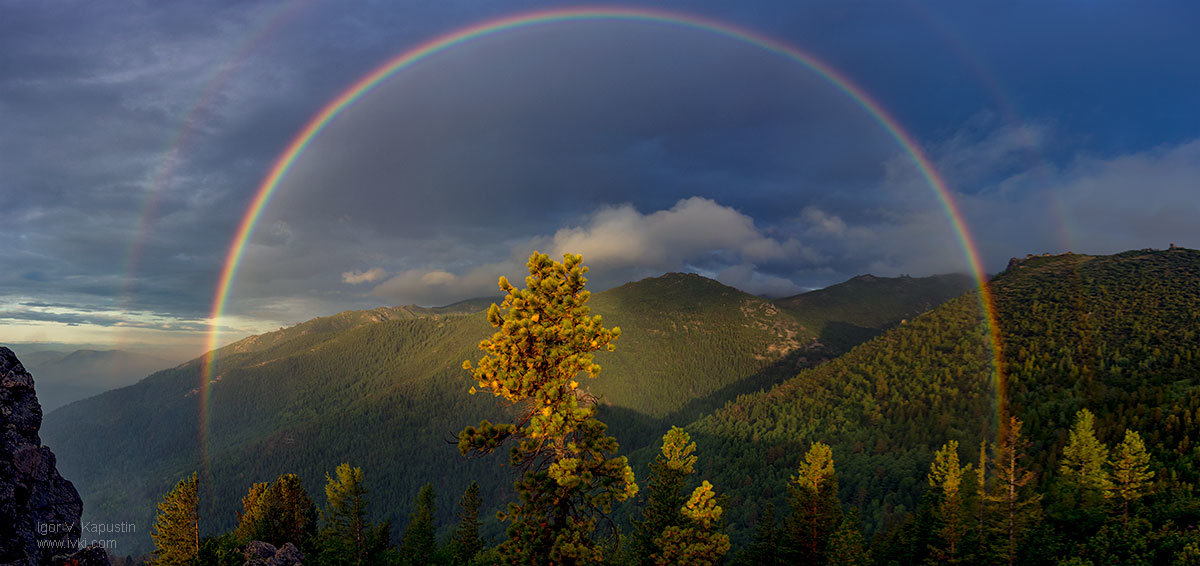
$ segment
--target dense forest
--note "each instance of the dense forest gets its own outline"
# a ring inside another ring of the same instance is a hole
[[[414,491],[409,518],[397,545],[364,513],[356,523],[368,536],[340,530],[338,495],[355,469],[345,465],[326,477],[328,502],[319,515],[308,495],[282,498],[307,509],[282,515],[305,518],[306,535],[293,537],[320,563],[347,564],[346,540],[371,541],[369,563],[430,564],[546,563],[669,564],[914,564],[940,562],[978,564],[1200,564],[1200,498],[1195,497],[1197,394],[1200,251],[1173,249],[1101,257],[1066,255],[1014,262],[990,283],[1001,326],[1004,380],[997,382],[978,294],[971,292],[765,392],[737,396],[714,413],[683,428],[671,427],[654,445],[635,454],[634,462],[650,460],[648,474],[635,464],[640,492],[620,469],[629,469],[583,397],[546,393],[579,386],[573,377],[591,366],[590,353],[537,355],[536,360],[571,359],[572,363],[551,386],[504,369],[520,366],[561,314],[516,306],[487,315],[498,330],[472,374],[477,386],[516,403],[504,416],[519,423],[468,427],[458,436],[461,453],[494,451],[508,437],[523,439],[513,448],[512,465],[529,449],[535,462],[546,438],[567,438],[566,449],[543,453],[548,461],[586,453],[597,474],[554,476],[555,467],[526,466],[515,494],[508,494],[508,536],[480,537],[479,489],[472,483],[454,508],[459,521],[438,523],[433,484]],[[235,530],[205,538],[205,561],[229,555],[253,537],[258,494],[293,481],[284,474],[272,484],[256,484],[242,501]],[[558,493],[550,501],[604,502],[603,514],[539,507],[541,493]],[[590,351],[621,340],[596,333]],[[1008,404],[998,404],[997,384],[1007,385]],[[542,523],[531,532],[520,527],[531,519]],[[563,533],[549,540],[529,532]],[[552,367],[527,375],[556,375]]]
[[[250,484],[271,481],[284,474],[298,474],[308,492],[320,494],[322,477],[346,461],[364,469],[373,515],[391,521],[397,538],[415,494],[427,481],[441,494],[461,493],[473,479],[480,485],[484,536],[501,536],[504,528],[493,516],[513,494],[513,472],[496,457],[463,458],[453,446],[463,422],[500,418],[505,414],[493,401],[466,394],[471,379],[461,368],[490,328],[482,310],[498,299],[484,299],[433,309],[407,306],[347,312],[242,340],[220,350],[201,425],[201,359],[155,374],[136,384],[70,405],[48,415],[41,435],[59,456],[59,469],[77,485],[85,501],[85,521],[113,518],[149,526],[154,520],[155,502],[182,477],[196,470],[200,475],[199,502],[205,532],[220,532],[236,525],[234,510]],[[825,327],[853,328],[855,335],[875,335],[970,287],[966,277],[856,279],[821,291],[825,299],[809,302],[814,310],[824,302],[854,297],[877,304],[870,317],[827,309],[803,322],[784,302],[770,302],[696,275],[668,274],[597,293],[588,304],[610,324],[624,330],[616,351],[596,353],[604,377],[582,383],[600,402],[600,416],[625,451],[653,450],[666,428],[700,418],[738,395],[766,389],[845,350],[826,343]],[[147,551],[152,541],[145,527],[131,553]],[[442,505],[437,518],[446,529],[455,513]],[[205,439],[207,461],[198,440]],[[649,461],[634,459],[641,470]]]
[[[635,469],[653,458],[642,494],[608,495],[602,528],[594,519],[574,539],[596,547],[592,554],[563,562],[650,563],[909,563],[940,561],[975,563],[1191,563],[1200,553],[1196,525],[1200,504],[1193,496],[1195,449],[1191,442],[1198,341],[1194,330],[1200,299],[1194,284],[1200,272],[1200,253],[1176,249],[1164,252],[1140,251],[1105,257],[1066,255],[1017,261],[990,283],[1001,327],[1007,406],[999,405],[991,351],[977,293],[970,292],[769,390],[739,396],[683,429],[672,428],[658,445],[634,451]],[[457,526],[437,518],[433,483],[418,490],[400,545],[390,545],[388,522],[372,528],[377,561],[404,563],[514,562],[513,544],[537,545],[519,535],[520,514],[505,536],[481,537],[479,508],[489,496],[511,501],[516,494],[499,491],[482,498],[475,483],[464,493]],[[268,491],[268,484],[255,484],[237,514],[236,530],[208,538],[207,552],[230,552],[246,542],[255,490]],[[322,511],[319,531],[313,502],[304,494],[310,511],[288,515],[310,517],[308,551],[321,558],[327,545],[339,545],[334,511]],[[602,426],[590,435],[600,462],[624,462]],[[489,451],[519,428],[466,428]],[[524,480],[516,485],[527,505],[538,482]],[[410,540],[416,527],[424,531],[420,552]],[[326,478],[330,485],[353,468],[345,466]],[[498,467],[502,462],[485,458],[463,462]],[[588,411],[576,425],[593,421],[604,412]],[[477,366],[474,375],[484,389],[496,372],[481,377]],[[503,320],[495,310],[488,317],[494,325]],[[300,482],[285,473],[275,482]],[[463,544],[478,551],[467,557]],[[460,534],[475,533],[468,544]]]

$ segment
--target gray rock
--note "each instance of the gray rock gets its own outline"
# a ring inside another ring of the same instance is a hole
[[[75,550],[81,530],[80,519],[82,508],[81,498],[72,484],[60,476],[55,466],[55,457],[48,447],[42,446],[38,434],[42,420],[42,412],[35,393],[33,379],[10,349],[0,346],[0,565],[31,565],[49,563],[52,556]]]
[[[270,563],[271,566],[303,566],[304,554],[290,542],[281,547]]]
[[[252,541],[246,545],[244,553],[246,561],[243,566],[302,566],[304,555],[291,543],[286,543],[279,549],[268,543],[260,541]]]

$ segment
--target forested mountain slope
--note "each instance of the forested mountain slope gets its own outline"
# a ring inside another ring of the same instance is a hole
[[[741,396],[687,427],[700,446],[702,469],[732,497],[728,507],[736,531],[752,524],[768,500],[784,507],[785,485],[813,440],[831,444],[836,457],[842,502],[860,507],[868,528],[880,528],[918,507],[933,451],[949,440],[959,441],[964,461],[977,461],[979,441],[995,439],[997,399],[990,344],[977,293],[972,292],[928,312],[822,366],[805,371],[769,391]],[[1142,432],[1161,481],[1184,488],[1200,479],[1200,450],[1195,446],[1200,424],[1200,252],[1183,248],[1164,251],[1135,251],[1109,256],[1062,255],[1017,261],[990,283],[1000,323],[1007,391],[1013,413],[1025,421],[1032,467],[1041,486],[1052,481],[1074,412],[1085,407],[1096,413],[1099,439],[1113,446],[1128,427]]]
[[[462,427],[499,414],[494,398],[466,394],[471,383],[461,361],[478,358],[476,343],[492,331],[479,309],[491,301],[474,300],[434,309],[409,306],[346,312],[246,339],[221,349],[207,408],[207,428],[200,427],[200,359],[152,375],[137,384],[81,401],[48,415],[42,436],[55,450],[64,473],[79,488],[91,520],[116,517],[150,526],[157,500],[184,474],[203,468],[199,438],[206,438],[211,471],[203,506],[205,530],[230,527],[238,501],[252,483],[270,480],[283,473],[299,473],[311,493],[320,493],[323,477],[342,461],[364,468],[376,515],[389,516],[401,527],[414,494],[428,480],[445,498],[441,509],[447,520],[452,512],[450,502],[473,479],[479,480],[488,504],[503,501],[512,481],[497,459],[464,460],[450,442]],[[686,422],[741,392],[758,390],[794,375],[797,368],[837,354],[789,314],[770,302],[696,275],[670,274],[632,283],[595,295],[590,305],[609,325],[623,328],[616,352],[596,357],[604,369],[597,381],[584,383],[602,399],[604,419],[623,446],[629,450],[658,439],[669,423]]]
[[[773,301],[780,307],[796,316],[801,323],[815,332],[823,342],[839,349],[845,349],[871,338],[901,321],[929,310],[975,287],[975,280],[966,274],[949,274],[915,278],[906,276],[887,278],[865,274],[836,285]]]

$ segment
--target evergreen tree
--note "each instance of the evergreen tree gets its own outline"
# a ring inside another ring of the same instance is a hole
[[[1075,504],[1082,509],[1090,509],[1098,507],[1109,484],[1108,473],[1105,468],[1108,457],[1108,448],[1096,438],[1094,428],[1094,415],[1085,408],[1076,413],[1075,422],[1069,434],[1068,444],[1064,448],[1059,471]]]
[[[155,546],[153,563],[157,565],[170,566],[191,565],[198,558],[200,542],[198,523],[198,483],[197,474],[193,473],[191,477],[179,481],[173,489],[164,496],[163,501],[159,503],[157,516],[152,535]]]
[[[336,469],[334,477],[327,474],[325,490],[328,505],[322,510],[322,516],[325,526],[321,534],[322,547],[321,552],[322,563],[340,566],[348,565],[361,566],[368,563],[368,540],[370,532],[367,516],[367,491],[363,485],[363,473],[361,468],[353,468],[347,463],[343,463]]]
[[[651,556],[660,550],[654,546],[654,540],[670,526],[683,526],[685,519],[680,510],[686,502],[683,490],[688,476],[693,473],[697,457],[693,454],[696,447],[686,432],[677,427],[672,427],[663,437],[660,453],[650,465],[651,471],[646,503],[639,519],[633,521],[635,529],[634,538],[635,553],[642,565],[652,564]]]
[[[928,479],[930,487],[934,490],[937,501],[934,514],[939,526],[935,534],[942,544],[931,549],[938,560],[950,563],[959,563],[961,556],[961,543],[965,535],[968,519],[962,491],[963,476],[970,471],[970,465],[960,466],[957,450],[959,442],[951,440],[935,453]]]
[[[435,514],[435,493],[432,484],[427,483],[419,492],[404,535],[401,547],[401,554],[405,565],[420,566],[434,563],[437,553]]]
[[[989,491],[987,481],[987,440],[980,440],[979,456],[975,474],[976,484],[975,510],[976,514],[975,528],[975,536],[976,540],[975,553],[976,561],[980,563],[987,554],[986,550],[988,540],[986,527],[988,512],[987,496]]]
[[[1112,465],[1113,470],[1111,485],[1108,492],[1108,496],[1119,501],[1122,514],[1122,525],[1128,525],[1129,507],[1131,502],[1135,501],[1144,495],[1149,488],[1149,482],[1156,474],[1149,469],[1150,457],[1140,436],[1136,431],[1127,429],[1122,443],[1118,445],[1114,451]]]
[[[995,447],[993,461],[995,476],[992,492],[987,499],[997,511],[994,529],[998,546],[997,558],[1011,566],[1016,563],[1021,544],[1030,526],[1036,522],[1040,515],[1039,505],[1040,494],[1028,495],[1025,488],[1034,480],[1034,474],[1026,468],[1023,460],[1028,443],[1021,435],[1022,422],[1016,416],[1011,416],[1006,426],[1001,429],[1000,441]]]
[[[778,554],[779,540],[779,532],[777,526],[775,508],[773,502],[768,501],[762,514],[757,520],[752,541],[744,553],[743,563],[756,566],[774,566],[780,563]]]
[[[280,547],[289,542],[308,553],[314,550],[317,522],[317,514],[314,502],[304,489],[298,475],[285,474],[272,483],[255,483],[242,500],[243,511],[237,513],[238,523],[234,533],[240,543],[258,540]]]
[[[681,514],[686,520],[683,526],[672,525],[666,528],[654,540],[653,545],[657,550],[652,556],[653,563],[657,566],[713,566],[720,563],[730,547],[729,536],[720,532],[723,509],[717,504],[713,487],[708,481],[704,481],[700,486],[695,489],[685,505],[680,510]]]
[[[831,448],[823,443],[814,441],[796,475],[792,477],[788,487],[790,496],[791,512],[785,521],[782,553],[786,563],[823,564],[829,536],[839,524],[841,517],[841,508],[837,496],[837,481]]]
[[[513,523],[500,550],[506,564],[588,564],[603,560],[602,547],[591,537],[598,518],[610,512],[613,503],[635,496],[638,489],[626,458],[615,456],[618,442],[606,433],[607,426],[595,418],[595,398],[580,387],[576,379],[584,372],[594,378],[601,368],[594,362],[593,352],[602,349],[612,350],[620,328],[605,329],[599,316],[590,316],[581,256],[566,254],[561,264],[535,251],[528,262],[527,289],[518,289],[502,277],[498,283],[506,295],[501,307],[493,304],[488,313],[488,321],[499,330],[478,345],[486,354],[474,367],[468,360],[462,367],[472,371],[477,385],[469,390],[486,389],[507,402],[516,414],[516,424],[483,422],[477,427],[468,427],[459,434],[459,450],[465,455],[473,451],[490,453],[511,437],[517,441],[510,454],[510,463],[524,472],[516,487],[520,498],[500,517]]]
[[[234,533],[228,532],[217,536],[203,536],[200,541],[197,563],[204,566],[243,566],[246,561],[243,547],[239,547],[238,540]],[[123,562],[114,563],[119,564],[133,565],[132,557],[128,557]]]
[[[459,503],[460,508],[458,512],[459,522],[451,544],[453,557],[456,564],[468,564],[482,550],[483,544],[480,535],[479,508],[481,504],[478,483],[472,482],[465,491]]]
[[[866,566],[869,562],[869,556],[864,538],[861,531],[861,527],[857,509],[853,509],[844,516],[830,538],[828,545],[827,562],[828,566]]]

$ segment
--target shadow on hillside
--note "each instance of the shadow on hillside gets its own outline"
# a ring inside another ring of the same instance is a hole
[[[612,405],[601,405],[598,417],[609,426],[609,433],[618,440],[625,454],[649,446],[657,446],[663,434],[672,426],[684,426],[720,408],[738,396],[768,389],[793,377],[801,370],[813,367],[836,356],[834,352],[826,347],[793,352],[744,379],[720,389],[704,397],[694,399],[679,409],[662,418],[657,418],[628,408]]]
[[[833,351],[844,353],[857,345],[873,339],[898,324],[898,321],[888,324],[881,328],[865,327],[842,321],[829,321],[823,327],[819,336],[819,341]]]

